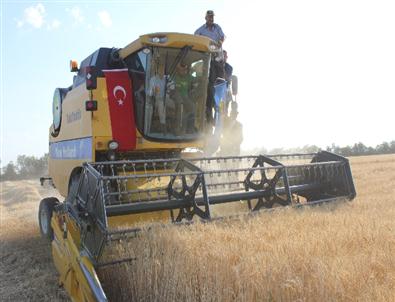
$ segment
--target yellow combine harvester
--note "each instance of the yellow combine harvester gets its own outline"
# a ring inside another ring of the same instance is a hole
[[[204,157],[204,150],[216,150],[220,142],[223,128],[229,118],[226,101],[218,88],[230,86],[223,82],[217,85],[215,103],[208,102],[207,94],[212,88],[210,65],[218,56],[218,47],[209,38],[177,33],[156,33],[142,36],[122,49],[100,48],[78,65],[72,61],[71,68],[76,74],[70,88],[56,88],[53,101],[53,118],[49,138],[49,172],[53,183],[65,199],[62,203],[55,198],[46,198],[41,201],[38,215],[42,235],[51,241],[54,262],[60,274],[60,282],[65,288],[73,301],[108,301],[96,273],[104,266],[118,265],[131,259],[104,259],[108,246],[120,237],[135,233],[139,224],[150,222],[180,222],[197,218],[208,220],[225,212],[230,202],[238,208],[244,207],[250,212],[279,205],[300,205],[327,202],[341,198],[354,199],[355,191],[348,159],[325,151],[310,154]],[[236,77],[233,84],[233,95],[237,93]],[[214,122],[208,122],[212,113]]]

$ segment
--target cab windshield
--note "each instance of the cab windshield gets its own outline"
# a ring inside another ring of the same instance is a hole
[[[198,138],[203,131],[206,98],[209,69],[209,54],[191,50],[189,46],[181,49],[153,47],[145,50],[147,57],[147,61],[145,79],[145,97],[143,125],[143,131],[145,136],[156,139],[173,140],[190,140]]]

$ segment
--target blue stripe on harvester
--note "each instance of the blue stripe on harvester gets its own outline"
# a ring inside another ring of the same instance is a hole
[[[53,159],[92,159],[92,137],[83,138],[72,140],[50,143],[49,150],[50,148],[50,157]]]

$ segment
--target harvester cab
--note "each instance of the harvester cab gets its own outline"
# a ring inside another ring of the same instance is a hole
[[[51,241],[54,262],[60,274],[60,281],[74,301],[105,301],[106,297],[96,273],[103,267],[131,261],[127,258],[108,259],[106,252],[111,244],[136,233],[141,223],[154,222],[184,222],[196,218],[209,220],[229,212],[223,208],[253,212],[278,205],[288,206],[320,203],[341,199],[354,199],[355,191],[348,159],[325,151],[312,154],[204,157],[204,149],[217,143],[221,136],[223,118],[227,116],[224,96],[230,85],[220,80],[213,88],[209,80],[211,59],[218,49],[214,42],[205,37],[174,33],[161,33],[142,36],[122,49],[100,48],[81,62],[80,66],[72,60],[70,67],[75,74],[71,87],[55,90],[53,101],[53,121],[49,132],[49,172],[53,182],[66,201],[61,202],[55,198],[45,198],[40,202],[39,217],[41,233]],[[216,89],[215,104],[207,104],[207,89]],[[208,125],[207,113],[213,114],[214,124]],[[234,78],[233,95],[237,94],[237,78]]]

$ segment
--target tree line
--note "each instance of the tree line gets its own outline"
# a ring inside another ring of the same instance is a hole
[[[30,156],[22,155],[17,156],[16,164],[12,161],[5,166],[1,169],[1,180],[15,180],[26,179],[44,176],[44,175],[48,174],[48,152],[41,157]]]
[[[356,143],[352,146],[340,147],[333,144],[329,147],[327,147],[327,151],[328,151],[339,154],[339,155],[348,156],[374,155],[377,154],[391,154],[395,153],[395,139],[394,141],[388,142],[384,142],[376,146],[375,148],[366,146],[362,143]]]
[[[19,155],[15,163],[11,161],[1,169],[1,181],[6,180],[16,180],[40,177],[48,174],[48,153],[38,158],[34,156]],[[395,140],[390,142],[384,142],[374,147],[366,146],[360,142],[353,145],[342,147],[333,144],[327,147],[326,150],[346,157],[353,156],[387,154],[395,153]],[[307,145],[303,147],[293,148],[277,148],[269,150],[262,148],[253,149],[253,153],[264,154],[304,153],[314,153],[322,149],[317,146],[313,145]]]
[[[351,156],[373,155],[386,154],[395,154],[395,140],[390,142],[384,142],[380,144],[375,147],[367,146],[360,142],[353,145],[348,145],[343,147],[333,144],[330,146],[326,147],[326,151],[332,152],[346,157]],[[269,150],[265,148],[257,148],[253,150],[253,153],[260,154],[276,154],[299,153],[315,153],[323,149],[315,145],[306,145],[306,146],[294,148],[275,148]],[[244,153],[251,153],[251,151],[247,151]]]

